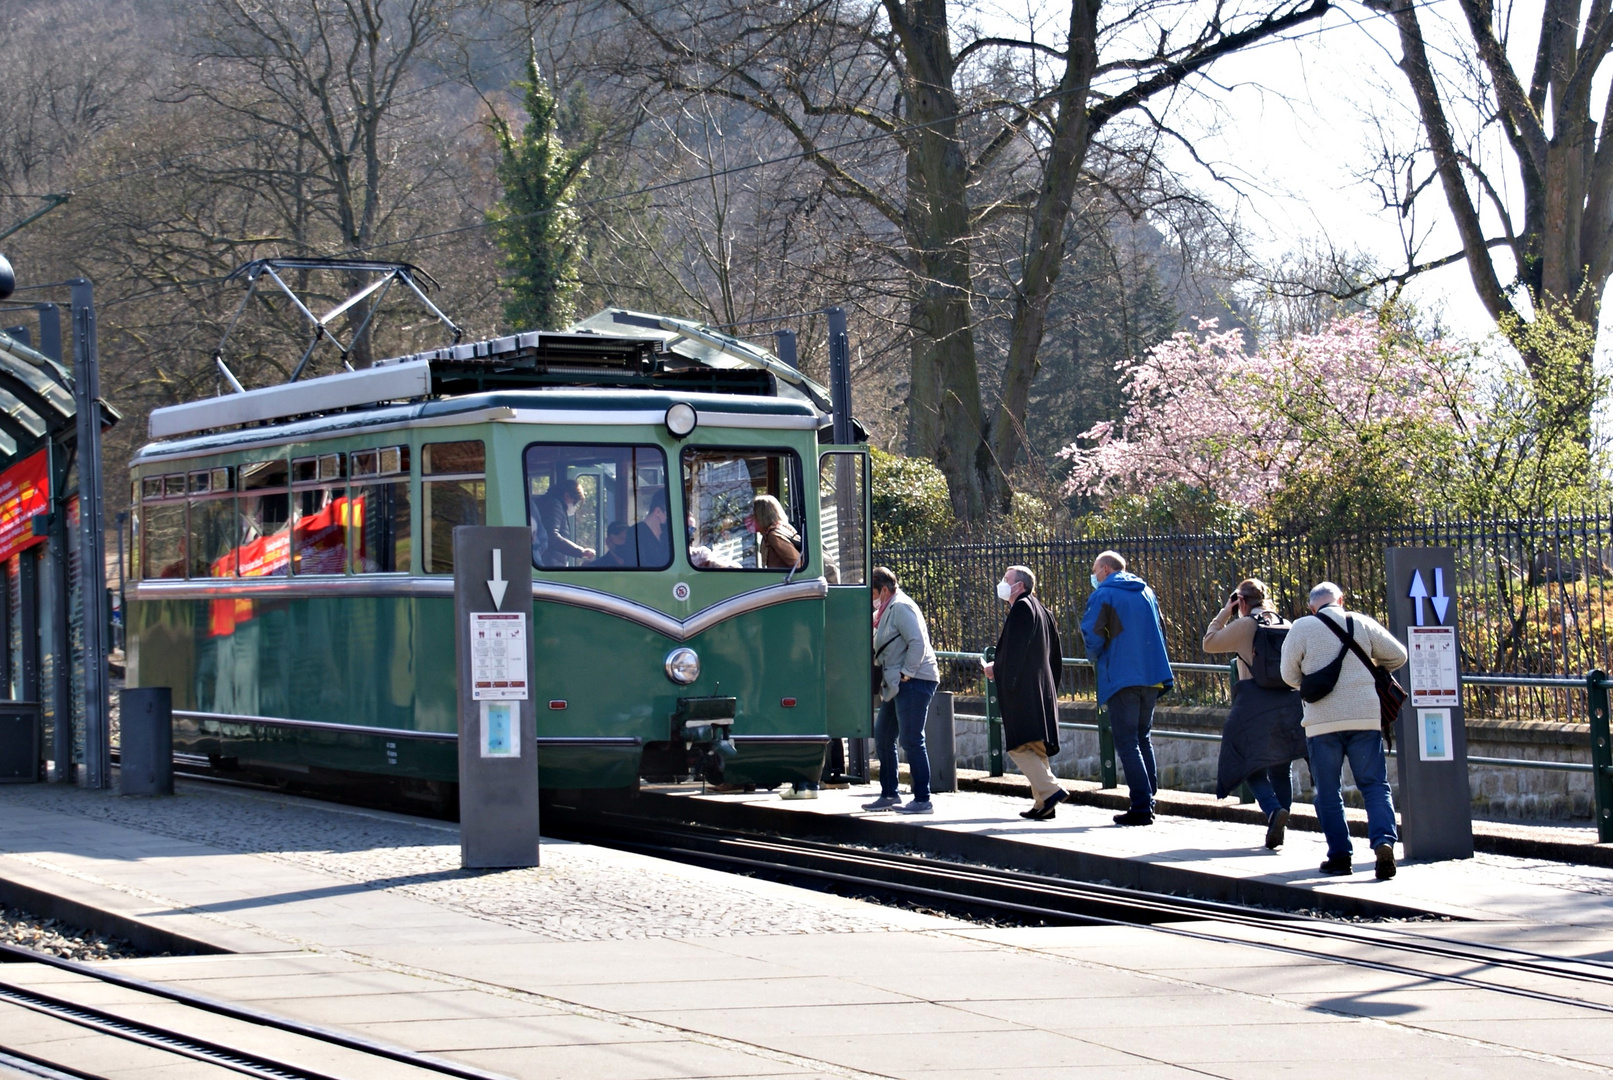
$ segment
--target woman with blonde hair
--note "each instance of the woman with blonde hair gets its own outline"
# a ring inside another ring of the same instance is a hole
[[[801,535],[789,524],[780,501],[771,495],[762,494],[754,497],[752,514],[759,540],[760,554],[760,565],[764,568],[793,569],[801,562]]]

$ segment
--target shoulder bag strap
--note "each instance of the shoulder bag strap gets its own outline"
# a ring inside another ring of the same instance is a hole
[[[1322,620],[1345,644],[1376,678],[1377,666],[1369,657],[1354,638],[1353,633],[1353,620],[1348,617],[1346,621],[1348,629],[1339,627],[1335,621],[1318,613],[1315,617]]]

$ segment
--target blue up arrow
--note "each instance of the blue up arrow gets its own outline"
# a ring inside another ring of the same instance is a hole
[[[1414,571],[1408,595],[1415,603],[1415,624],[1422,627],[1425,623],[1423,601],[1429,597],[1428,591],[1419,571]],[[1436,583],[1440,579],[1436,578]]]

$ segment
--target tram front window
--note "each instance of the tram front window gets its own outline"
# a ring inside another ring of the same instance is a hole
[[[525,470],[534,567],[540,569],[663,569],[671,564],[673,530],[668,499],[666,459],[661,449],[653,446],[614,446],[533,444],[525,451]]]
[[[688,448],[683,451],[682,466],[691,565],[703,570],[773,570],[806,569],[806,539],[802,532],[805,519],[799,461],[793,452],[783,451]]]

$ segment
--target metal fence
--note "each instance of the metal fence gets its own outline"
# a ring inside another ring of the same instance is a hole
[[[926,614],[937,649],[974,652],[996,641],[1005,611],[993,591],[1006,566],[1023,563],[1037,572],[1039,594],[1058,622],[1066,654],[1082,652],[1078,623],[1091,590],[1088,577],[1094,557],[1108,547],[1120,552],[1157,593],[1170,655],[1191,662],[1217,662],[1199,648],[1203,632],[1240,579],[1254,576],[1269,583],[1275,608],[1290,616],[1303,613],[1309,589],[1320,580],[1334,580],[1347,591],[1349,607],[1385,619],[1384,549],[1396,546],[1449,546],[1455,551],[1463,675],[1568,676],[1609,667],[1613,629],[1613,507],[1594,514],[1533,519],[1432,520],[1343,535],[1287,535],[1248,531],[1220,533],[1026,537],[963,537],[876,549],[876,561],[893,568]],[[1556,685],[1472,685],[1467,702],[1469,718],[1585,721],[1585,695]],[[1177,700],[1210,704],[1226,701],[1225,679],[1186,672],[1177,685]],[[1093,695],[1090,671],[1066,669],[1063,693],[1085,697]]]
[[[1613,842],[1613,733],[1610,729],[1610,691],[1613,681],[1604,671],[1596,670],[1579,677],[1538,677],[1533,680],[1494,675],[1464,677],[1463,684],[1469,688],[1525,685],[1582,694],[1590,729],[1591,761],[1587,763],[1467,755],[1467,765],[1589,773],[1592,778],[1593,816],[1600,844]],[[1096,724],[1058,722],[1061,729],[1094,731],[1098,738],[1101,788],[1109,789],[1119,784],[1113,734],[1106,708],[1098,708]],[[998,777],[1005,775],[1003,722],[994,682],[983,680],[985,715],[979,718],[987,725],[989,776]],[[1238,680],[1238,671],[1232,664],[1216,665],[1172,662],[1171,667],[1178,680],[1185,675],[1207,675],[1224,679],[1229,687]],[[937,651],[940,662],[975,669],[994,659],[995,648],[988,646],[980,652]],[[1152,738],[1220,742],[1220,734],[1154,729]],[[1090,660],[1062,656],[1063,672],[1090,668]],[[1245,788],[1239,787],[1246,800],[1252,799]],[[1389,749],[1388,756],[1394,759],[1396,752]]]

